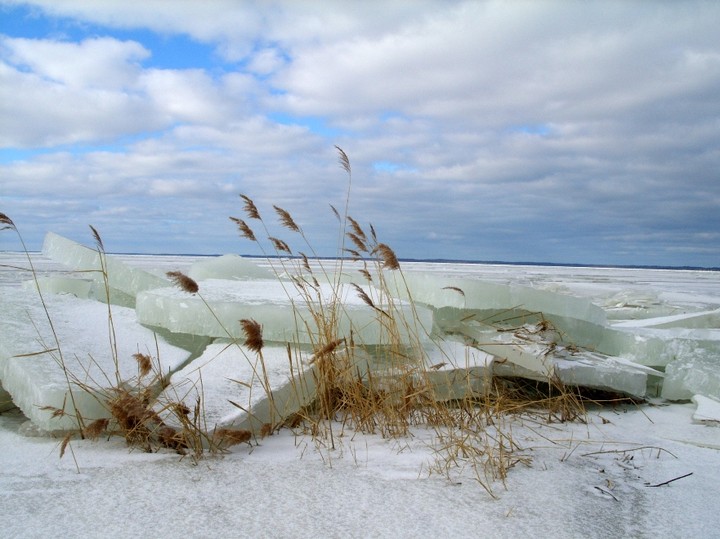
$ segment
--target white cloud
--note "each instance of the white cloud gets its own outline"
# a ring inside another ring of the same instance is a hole
[[[720,52],[714,27],[720,8],[711,3],[415,2],[156,2],[33,1],[50,13],[104,26],[91,30],[103,36],[76,41],[3,38],[0,95],[0,143],[11,148],[46,146],[45,153],[0,165],[1,192],[36,200],[49,224],[65,222],[43,200],[60,195],[73,210],[73,222],[94,219],[118,230],[117,241],[132,241],[139,224],[118,208],[134,208],[143,228],[153,229],[153,218],[182,242],[209,234],[203,248],[221,252],[228,214],[239,212],[235,193],[244,192],[265,205],[280,204],[332,246],[322,207],[343,200],[346,182],[333,154],[333,143],[346,149],[353,163],[352,213],[363,222],[372,221],[403,256],[451,257],[470,247],[474,258],[603,262],[631,261],[634,252],[649,264],[686,248],[708,262],[707,242],[717,243],[718,167]],[[152,46],[112,37],[115,28],[144,28],[171,35],[179,32],[215,47],[226,61],[191,70],[146,66]],[[102,140],[113,152],[93,146]],[[54,145],[85,143],[57,150]],[[194,250],[185,242],[177,250]]]

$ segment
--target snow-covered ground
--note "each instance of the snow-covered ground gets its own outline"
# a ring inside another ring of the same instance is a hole
[[[692,419],[698,408],[694,402],[673,403],[655,400],[648,404],[590,409],[585,423],[547,423],[542,416],[509,417],[501,427],[521,449],[516,454],[521,461],[510,472],[505,482],[492,483],[493,499],[479,483],[471,466],[449,468],[449,474],[438,473],[437,467],[446,462],[431,431],[416,429],[408,439],[392,440],[349,432],[336,425],[335,448],[319,446],[310,437],[283,431],[252,446],[237,445],[224,455],[196,461],[170,452],[150,454],[128,449],[122,440],[73,441],[60,459],[60,440],[33,436],[24,416],[16,410],[0,414],[0,508],[3,537],[124,537],[128,536],[184,537],[475,537],[713,537],[720,528],[717,494],[720,481],[720,427]],[[423,271],[525,285],[587,297],[620,319],[638,304],[661,317],[720,308],[720,275],[716,272],[405,263],[405,272]],[[188,270],[191,257],[122,257],[136,267]],[[9,294],[27,275],[7,267],[0,267],[0,293]],[[26,267],[20,254],[1,253],[0,265]],[[38,257],[41,270],[60,269],[57,265]],[[88,320],[85,327],[102,322]]]

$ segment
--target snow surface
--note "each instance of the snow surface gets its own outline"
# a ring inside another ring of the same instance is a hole
[[[517,463],[505,482],[491,483],[496,500],[481,487],[468,463],[443,474],[435,470],[443,460],[435,432],[417,428],[408,439],[392,440],[350,432],[335,424],[335,450],[315,443],[310,437],[284,430],[251,446],[234,446],[229,453],[196,462],[169,452],[150,454],[128,450],[121,440],[72,441],[63,458],[59,458],[59,439],[33,436],[24,416],[16,410],[0,414],[0,500],[4,537],[115,537],[138,536],[173,537],[247,536],[262,537],[546,537],[712,537],[720,527],[720,514],[717,510],[717,486],[720,482],[720,429],[701,417],[717,415],[717,401],[710,396],[679,404],[658,399],[644,406],[625,405],[588,411],[587,423],[546,423],[542,417],[508,418],[501,427],[522,449],[517,455],[530,458],[529,464]],[[405,272],[431,271],[443,276],[473,278],[567,292],[593,301],[617,321],[713,311],[720,308],[720,277],[717,272],[433,264],[404,264]],[[122,259],[134,267],[186,270],[194,260],[187,257],[127,257]],[[28,275],[0,266],[0,293],[11,294]],[[1,253],[0,264],[23,267],[23,254]],[[700,344],[706,353],[715,341],[693,335],[681,342]],[[701,358],[715,374],[720,369],[718,357],[705,353]],[[57,271],[60,267],[38,258],[42,271]],[[658,335],[678,328],[645,328]]]

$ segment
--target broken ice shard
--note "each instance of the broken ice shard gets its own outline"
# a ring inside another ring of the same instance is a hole
[[[82,272],[104,288],[105,283],[102,270],[106,270],[108,287],[118,290],[134,298],[141,291],[170,285],[168,280],[162,277],[137,268],[132,268],[111,255],[106,255],[53,233],[47,233],[43,247],[43,254],[75,270]]]
[[[206,348],[203,354],[189,365],[172,375],[169,386],[157,399],[161,406],[165,402],[182,402],[192,411],[199,400],[202,404],[202,414],[203,428],[209,433],[218,428],[237,427],[243,422],[243,428],[258,433],[264,424],[276,425],[314,399],[314,378],[309,375],[307,362],[311,355],[308,350],[284,346],[264,346],[261,356],[237,341],[220,339]],[[167,416],[166,421],[172,424],[173,418]],[[248,415],[254,416],[254,420],[248,422]]]
[[[164,373],[179,366],[189,356],[186,351],[166,344],[149,330],[138,325],[131,309],[115,306],[110,312],[108,305],[67,295],[49,295],[45,297],[46,312],[36,294],[20,289],[5,288],[0,301],[3,316],[0,320],[0,378],[5,389],[12,397],[13,401],[34,424],[47,431],[78,428],[77,414],[87,421],[108,416],[103,403],[105,389],[123,383],[130,383],[138,377],[138,366],[133,354],[143,353],[157,358]]]

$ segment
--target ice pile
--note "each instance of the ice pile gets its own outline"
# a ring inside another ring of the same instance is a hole
[[[313,358],[323,324],[317,313],[333,311],[337,334],[365,350],[354,354],[357,372],[391,386],[401,370],[413,374],[411,367],[385,366],[377,355],[390,340],[414,353],[413,370],[419,363],[438,400],[486,394],[492,376],[517,377],[599,389],[640,398],[657,396],[706,403],[720,400],[720,309],[670,315],[658,304],[640,316],[628,297],[608,320],[607,311],[586,298],[537,288],[425,273],[384,272],[381,288],[366,284],[319,282],[276,273],[243,257],[228,255],[196,262],[187,273],[200,284],[195,295],[175,288],[163,274],[132,267],[114,257],[48,233],[43,254],[77,272],[71,276],[42,277],[21,288],[6,288],[0,300],[0,383],[0,411],[12,401],[42,430],[63,430],[76,426],[76,413],[88,420],[107,416],[104,401],[108,388],[137,383],[139,372],[132,355],[140,353],[153,357],[159,377],[158,396],[193,407],[201,398],[208,432],[221,426],[256,430],[292,415],[313,400],[317,375]],[[245,345],[241,319],[259,322],[265,344],[261,353]],[[45,302],[39,303],[38,288]]]

